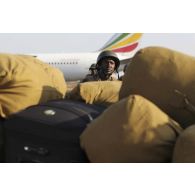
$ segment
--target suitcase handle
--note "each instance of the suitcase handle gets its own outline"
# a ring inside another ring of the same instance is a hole
[[[36,154],[44,156],[48,154],[49,153],[48,149],[42,147],[28,146],[24,146],[24,148],[23,148],[25,152],[32,153],[36,153]]]

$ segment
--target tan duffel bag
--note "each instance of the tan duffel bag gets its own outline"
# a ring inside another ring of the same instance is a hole
[[[131,162],[135,163],[140,162],[146,163],[149,162],[153,163],[162,162],[171,162],[173,150],[178,135],[182,132],[182,128],[174,121],[170,118],[151,102],[140,96],[130,96],[112,105],[106,110],[96,119],[89,124],[80,137],[80,144],[86,153],[91,162]]]
[[[119,96],[121,99],[129,95],[134,94],[138,94],[150,100],[160,108],[171,117],[178,122],[184,127],[186,127],[194,123],[195,123],[195,109],[193,106],[195,103],[195,58],[169,49],[158,47],[148,47],[137,52],[133,58],[131,63],[128,67],[125,74]],[[186,96],[192,106],[191,107],[186,104]]]
[[[178,138],[176,143],[175,146],[173,156],[173,162],[178,163],[195,163],[195,125],[191,125],[193,126],[190,126],[183,131]]]
[[[87,82],[78,84],[70,93],[68,98],[72,99],[73,100],[81,100],[88,104],[98,104],[108,106],[114,103],[118,102],[119,98],[119,93],[121,86],[122,82],[120,81],[95,81],[91,82]]]
[[[63,75],[61,71],[32,57],[28,56],[24,56],[8,54],[0,54],[0,117],[4,118],[12,114],[28,107],[34,105],[51,100],[64,98],[67,88]]]

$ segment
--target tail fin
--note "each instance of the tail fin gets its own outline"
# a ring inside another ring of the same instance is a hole
[[[121,53],[125,52],[130,52],[134,50],[138,45],[139,39],[141,38],[142,34],[143,33],[133,33],[135,34],[129,33],[118,33],[114,35],[100,50],[110,50],[114,52],[121,52]]]

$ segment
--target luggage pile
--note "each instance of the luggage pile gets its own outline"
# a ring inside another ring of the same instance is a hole
[[[150,163],[165,162],[195,162],[195,156],[193,153],[193,147],[195,144],[195,95],[193,92],[195,88],[195,58],[169,49],[157,47],[151,47],[140,50],[136,53],[126,71],[122,81],[114,81],[92,82],[82,83],[78,85],[63,99],[66,90],[55,100],[49,99],[31,104],[29,108],[24,107],[22,111],[15,113],[8,113],[8,118],[0,124],[0,133],[4,134],[5,139],[5,143],[0,138],[0,144],[5,146],[3,150],[4,152],[5,162],[109,162],[107,163],[116,162]],[[50,71],[51,74],[55,74],[55,71]],[[65,89],[65,83],[61,88]],[[58,80],[60,84],[63,81]]]
[[[82,149],[80,148],[79,137],[82,132],[86,127],[86,125],[101,113],[106,107],[86,104],[82,102],[67,100],[65,98],[67,87],[64,77],[61,71],[46,64],[38,60],[33,57],[7,54],[0,54],[0,119],[0,161],[3,162],[88,162],[88,159]]]
[[[195,131],[194,126],[188,127],[195,124],[195,95],[193,92],[195,89],[195,58],[169,49],[157,47],[151,47],[139,50],[132,60],[125,73],[119,95],[119,102],[112,105],[99,117],[91,123],[90,123],[81,136],[81,146],[85,151],[88,157],[91,162],[195,162],[195,158],[193,154],[193,146],[195,142],[194,135]]]

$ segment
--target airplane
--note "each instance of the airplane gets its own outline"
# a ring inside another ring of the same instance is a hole
[[[124,65],[125,65],[130,62],[130,60],[136,52],[138,47],[139,41],[141,39],[142,35],[141,33],[116,33],[108,40],[102,48],[95,52],[85,53],[72,53],[50,54],[30,54],[42,61],[52,66],[60,69],[63,73],[66,81],[78,81],[83,79],[89,72],[89,67],[93,64],[95,64],[99,53],[105,50],[110,50],[116,53],[120,60],[120,66],[119,71],[123,69]]]

